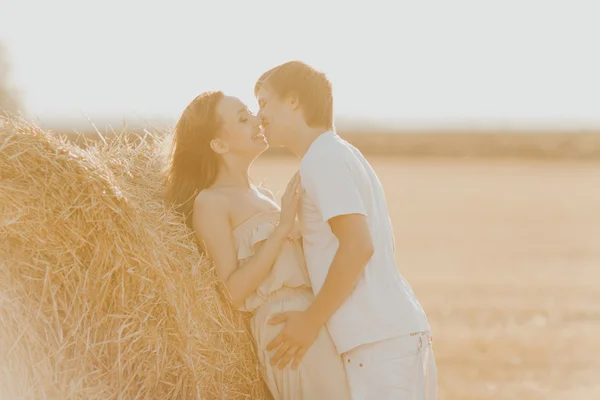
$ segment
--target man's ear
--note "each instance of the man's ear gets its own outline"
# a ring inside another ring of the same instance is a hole
[[[287,101],[290,105],[293,110],[295,110],[299,108],[300,107],[300,103],[298,93],[295,91],[291,91],[287,96]]]
[[[228,152],[229,150],[227,143],[227,142],[219,138],[218,138],[211,140],[210,145],[211,148],[215,153],[220,154],[224,154]]]

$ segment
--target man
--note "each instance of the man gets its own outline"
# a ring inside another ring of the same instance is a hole
[[[286,147],[302,159],[299,171],[304,192],[299,218],[307,267],[316,297],[314,302],[306,311],[286,313],[274,318],[273,324],[285,324],[279,335],[271,343],[267,349],[275,351],[274,363],[297,366],[322,326],[326,325],[344,362],[353,399],[435,399],[437,391],[437,370],[431,346],[431,334],[426,316],[410,286],[400,274],[395,263],[393,232],[382,187],[374,171],[360,152],[334,132],[332,87],[325,75],[304,63],[293,60],[269,70],[256,82],[255,91],[266,136],[270,145]]]

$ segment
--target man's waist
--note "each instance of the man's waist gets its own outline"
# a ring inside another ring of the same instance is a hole
[[[361,324],[361,321],[370,321],[371,323],[384,325],[388,326],[408,323],[413,320],[418,321],[422,320],[426,321],[425,313],[418,303],[413,303],[409,301],[387,303],[384,307],[380,303],[361,302],[359,297],[353,297],[345,302],[334,314],[330,319],[333,323],[348,324]]]
[[[388,316],[392,323],[381,324],[375,318],[362,318],[358,317],[354,319],[333,318],[328,322],[327,327],[338,351],[341,354],[364,344],[373,343],[396,337],[399,337],[417,332],[429,331],[430,329],[426,320],[415,316],[406,320],[401,320],[394,316]]]
[[[346,329],[355,330],[375,330],[396,329],[406,327],[410,329],[419,329],[427,327],[427,318],[422,308],[418,302],[413,301],[400,293],[394,296],[385,296],[383,292],[381,297],[373,297],[376,295],[361,293],[358,288],[342,305],[334,314],[330,319],[329,323],[334,327],[339,326],[342,330]]]

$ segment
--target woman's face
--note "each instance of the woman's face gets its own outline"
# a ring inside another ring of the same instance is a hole
[[[267,149],[268,145],[260,125],[260,118],[250,112],[245,104],[237,98],[232,96],[224,96],[218,104],[216,111],[222,122],[219,138],[223,150],[227,153],[244,156],[251,158],[255,158]]]

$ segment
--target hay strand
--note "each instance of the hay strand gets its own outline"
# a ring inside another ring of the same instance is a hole
[[[146,132],[146,136],[121,134],[84,150],[21,119],[1,118],[0,126],[0,398],[63,399],[261,399],[267,396],[260,380],[252,343],[243,317],[222,301],[214,272],[207,261],[201,259],[192,236],[182,219],[161,201],[163,160],[160,134]]]

